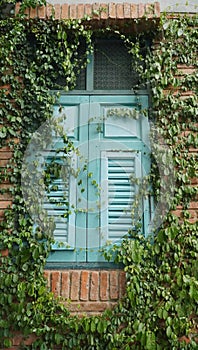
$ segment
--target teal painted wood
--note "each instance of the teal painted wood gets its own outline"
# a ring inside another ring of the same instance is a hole
[[[104,260],[99,251],[104,244],[109,241],[118,243],[131,227],[130,208],[130,200],[133,192],[137,192],[137,189],[130,184],[130,173],[140,179],[144,174],[148,174],[150,167],[147,161],[149,156],[149,143],[148,136],[149,126],[147,118],[145,118],[139,110],[148,107],[148,97],[146,96],[108,96],[90,96],[90,103],[89,144],[89,169],[101,190],[99,198],[97,198],[96,191],[89,180],[88,193],[89,198],[94,205],[91,212],[88,212],[88,234],[87,238],[88,246],[88,261],[92,262],[96,261],[100,262]],[[148,204],[144,199],[142,202],[142,228],[145,235],[148,225],[148,215],[143,216]],[[112,170],[110,165],[112,161],[117,162],[117,169],[115,172],[113,182],[110,173]],[[128,190],[123,189],[125,183],[129,184]],[[119,183],[120,187],[116,188]]]
[[[69,186],[68,190],[69,208],[71,213],[65,221],[67,228],[67,230],[63,224],[60,228],[59,223],[60,217],[56,222],[57,228],[55,231],[55,239],[57,240],[48,259],[49,262],[55,262],[59,261],[70,262],[86,261],[86,236],[87,218],[86,214],[87,202],[87,173],[79,170],[84,166],[84,162],[88,159],[88,130],[87,126],[89,106],[89,96],[68,96],[61,96],[57,104],[54,108],[54,116],[58,118],[65,116],[66,118],[62,124],[64,130],[71,139],[78,150],[78,154],[68,155],[71,159],[71,165],[72,171],[69,176]],[[85,189],[83,196],[86,200],[79,202],[79,197],[82,197],[81,192],[82,187]],[[64,243],[63,247],[58,246],[59,241]],[[57,146],[61,146],[61,141],[59,140],[56,144]],[[74,176],[77,171],[79,171],[79,173],[78,177]],[[60,210],[54,208],[56,213]],[[82,185],[78,186],[79,181]],[[61,184],[63,185],[63,179]]]
[[[120,242],[124,235],[128,232],[129,228],[132,228],[132,223],[131,212],[137,190],[136,185],[131,182],[131,176],[137,178],[141,178],[141,155],[139,152],[123,151],[118,152],[106,151],[102,151],[101,164],[101,178],[104,182],[104,186],[102,186],[101,197],[101,204],[104,208],[101,212],[101,229],[103,233],[101,240],[101,245],[104,245],[107,241],[112,244]]]
[[[130,208],[137,189],[135,185],[130,183],[130,175],[140,178],[148,173],[150,169],[149,146],[149,124],[147,119],[141,114],[140,110],[148,107],[148,95],[139,96],[123,95],[110,96],[106,95],[86,96],[65,95],[60,97],[59,104],[63,107],[61,113],[66,113],[65,130],[73,141],[79,152],[76,156],[76,168],[81,170],[86,162],[88,166],[86,171],[80,171],[77,178],[69,179],[70,184],[68,197],[75,209],[69,217],[67,224],[67,229],[63,226],[59,228],[59,235],[65,239],[75,242],[71,249],[53,247],[53,251],[49,258],[49,262],[103,262],[104,259],[98,250],[109,240],[119,242],[131,226]],[[143,233],[148,235],[148,226],[150,215],[149,199],[145,198],[142,202],[142,219]],[[58,103],[55,107],[55,115],[60,116]]]

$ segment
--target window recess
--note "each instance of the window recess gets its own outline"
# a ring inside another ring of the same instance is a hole
[[[46,208],[49,214],[54,216],[56,226],[54,237],[56,241],[49,258],[48,262],[79,262],[98,263],[105,262],[99,250],[108,242],[119,244],[123,237],[131,229],[136,229],[131,214],[133,203],[139,187],[131,181],[132,176],[139,179],[148,174],[150,169],[150,161],[148,141],[149,126],[148,119],[141,113],[140,104],[143,109],[148,106],[148,95],[138,96],[126,95],[114,96],[102,95],[98,96],[86,95],[78,96],[62,95],[58,103],[54,108],[54,116],[60,117],[62,113],[66,115],[63,127],[73,142],[75,147],[78,151],[70,158],[70,162],[62,163],[63,169],[62,174],[67,174],[61,178],[55,178],[47,195]],[[149,231],[150,210],[148,198],[143,198],[140,204],[142,234],[147,235]],[[69,214],[65,219],[62,211],[67,204]],[[59,153],[57,160],[61,164],[61,157]],[[57,244],[61,242],[65,243],[60,248]],[[73,171],[68,170],[70,165]],[[55,203],[60,200],[60,205]],[[48,154],[48,162],[50,158]]]

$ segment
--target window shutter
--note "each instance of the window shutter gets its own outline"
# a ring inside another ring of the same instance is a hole
[[[150,165],[148,136],[149,126],[148,119],[143,116],[139,108],[139,104],[146,109],[148,105],[148,96],[144,95],[138,96],[119,95],[115,96],[102,95],[96,96],[85,96],[65,95],[60,98],[59,103],[55,107],[55,115],[59,117],[62,113],[66,115],[62,125],[65,130],[78,150],[76,156],[68,157],[73,162],[72,169],[78,169],[76,177],[69,171],[70,163],[62,163],[66,175],[54,180],[48,193],[45,205],[49,215],[54,217],[56,228],[54,232],[54,237],[57,242],[65,243],[67,247],[59,247],[55,244],[47,262],[104,262],[104,258],[100,252],[100,248],[108,242],[117,243],[127,234],[129,229],[135,229],[134,218],[131,214],[138,189],[138,185],[130,178],[140,178],[149,173]],[[146,235],[148,231],[150,209],[148,199],[142,198],[138,209],[141,215],[142,233]],[[67,217],[63,217],[66,206],[72,213]],[[62,145],[60,139],[56,146]],[[58,161],[62,162],[60,154]],[[86,170],[81,172],[85,165]],[[57,206],[56,201],[61,202]]]
[[[104,244],[108,241],[114,242],[120,240],[128,231],[132,226],[132,219],[131,212],[137,190],[136,185],[131,180],[131,176],[140,177],[141,173],[141,162],[140,153],[136,152],[122,151],[119,152],[107,151],[102,152],[101,175],[103,182],[101,197],[101,218],[102,244]]]
[[[136,197],[140,188],[135,182],[130,179],[131,177],[139,179],[148,174],[150,169],[148,136],[149,126],[148,119],[142,115],[141,109],[147,108],[148,104],[148,96],[144,95],[138,96],[130,96],[120,95],[114,96],[101,95],[99,96],[90,96],[90,117],[95,116],[89,125],[89,171],[93,174],[92,178],[95,179],[101,189],[98,206],[98,198],[94,195],[95,189],[90,187],[89,191],[91,203],[96,203],[93,211],[88,213],[88,253],[88,260],[93,262],[96,261],[104,261],[99,249],[109,242],[119,244],[123,236],[127,234],[129,229],[136,229],[136,225],[141,228],[142,234],[146,235],[148,231],[148,215],[145,217],[145,209],[148,208],[147,199],[141,198],[138,203],[137,208],[134,208]],[[135,209],[135,214],[131,215],[132,209]],[[134,219],[136,215],[138,222]]]
[[[86,189],[87,185],[87,177],[86,172],[81,172],[77,175],[79,169],[83,168],[84,162],[87,158],[88,141],[88,130],[87,126],[88,122],[89,96],[76,96],[62,95],[57,103],[54,107],[54,118],[60,118],[62,127],[66,134],[72,141],[76,149],[78,149],[79,153],[68,154],[68,158],[62,157],[61,152],[56,155],[56,160],[61,163],[62,168],[61,175],[58,179],[54,179],[53,183],[47,197],[46,205],[49,215],[53,215],[56,226],[54,233],[54,238],[56,242],[53,246],[52,251],[48,259],[48,263],[55,262],[69,262],[86,261],[86,211],[83,211],[86,204],[86,200],[80,202],[78,197],[82,196],[80,192],[81,188],[78,184],[81,180],[82,187]],[[54,154],[57,148],[64,146],[60,138],[54,141]],[[68,217],[63,217],[66,208],[69,212]],[[56,205],[56,201],[60,201],[60,205]],[[87,193],[86,191],[82,194],[86,197]],[[58,243],[64,243],[63,247]]]
[[[54,236],[55,243],[52,247],[52,249],[74,249],[75,241],[75,214],[72,208],[76,208],[76,180],[71,172],[71,168],[76,169],[76,158],[75,154],[72,158],[68,157],[68,159],[62,159],[61,156],[56,156],[55,161],[61,165],[62,169],[61,173],[59,178],[54,178],[49,186],[48,190],[46,194],[46,200],[44,204],[44,208],[45,208],[49,217],[52,217],[55,225]],[[47,163],[52,164],[54,157],[47,157]]]

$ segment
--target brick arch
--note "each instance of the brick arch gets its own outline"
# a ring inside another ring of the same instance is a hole
[[[142,3],[134,4],[130,2],[118,3],[108,2],[110,3],[98,3],[88,4],[90,3],[70,4],[66,3],[60,4],[47,4],[46,6],[42,6],[34,8],[28,8],[25,12],[28,18],[32,18],[49,19],[53,14],[55,19],[59,20],[62,19],[82,19],[88,16],[93,17],[93,20],[98,21],[107,21],[126,20],[142,18],[146,17],[150,19],[160,17],[160,6],[159,2],[143,4]],[[15,9],[15,15],[19,12],[20,7],[20,3],[17,3]]]

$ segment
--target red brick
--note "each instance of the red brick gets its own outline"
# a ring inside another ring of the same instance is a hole
[[[90,4],[85,4],[85,15],[91,16],[92,14],[92,5]]]
[[[54,10],[53,5],[48,3],[46,6],[46,17],[49,18],[52,16]]]
[[[192,201],[191,203],[190,201],[189,208],[190,209],[198,209],[198,202],[194,201]],[[178,209],[182,209],[183,208],[182,205],[178,205],[177,208]]]
[[[35,8],[30,8],[30,18],[33,18],[38,17],[37,11],[37,7]]]
[[[74,4],[72,5],[70,5],[69,10],[69,18],[74,19],[76,19],[77,18],[76,13],[76,5]]]
[[[11,189],[11,185],[10,184],[0,183],[0,189],[5,189],[6,190]],[[13,188],[13,187],[12,186],[12,188]]]
[[[74,301],[79,300],[79,295],[80,279],[80,272],[78,271],[72,271],[71,274],[71,288],[70,299]]]
[[[100,290],[100,298],[103,302],[104,301],[108,300],[108,295],[109,289],[108,291],[109,286],[108,279],[109,275],[107,271],[101,271],[100,274],[100,284],[99,282]]]
[[[190,69],[188,68],[195,70],[196,70],[194,66],[193,65],[189,65],[188,67],[188,65],[179,63],[178,65],[177,63],[177,68],[180,69]],[[159,46],[159,43],[158,44]]]
[[[61,18],[64,19],[68,19],[69,17],[68,9],[69,11],[68,3],[67,5],[66,3],[62,5],[61,14]]]
[[[126,18],[131,18],[131,8],[130,3],[124,3],[124,18],[125,18],[128,19]]]
[[[117,271],[111,271],[110,274],[110,298],[111,300],[115,300],[119,298],[118,281],[118,275]]]
[[[20,345],[20,344],[22,340],[22,335],[18,332],[14,335],[12,345],[16,346]]]
[[[108,17],[108,5],[104,3],[102,3],[100,4],[101,12],[101,19],[107,19]]]
[[[8,192],[3,193],[5,194],[0,194],[0,201],[11,200],[12,199],[12,195]]]
[[[154,4],[148,3],[145,5],[145,13],[147,18],[153,18],[154,14],[154,10],[155,10]]]
[[[15,15],[19,13],[20,5],[21,5],[20,2],[17,2],[15,6]]]
[[[94,3],[92,7],[93,14],[93,18],[96,19],[100,19],[100,4],[98,3]]]
[[[5,209],[9,207],[10,205],[11,207],[12,201],[1,201],[0,204],[0,209]]]
[[[82,19],[84,16],[84,9],[85,5],[83,4],[78,4],[77,9],[77,17],[78,19]]]
[[[109,18],[116,18],[116,7],[115,3],[109,3]]]
[[[55,19],[59,20],[60,18],[61,20],[61,8],[60,4],[56,4],[54,5],[55,15]]]
[[[6,167],[6,166],[8,163],[8,159],[0,159],[0,167]]]
[[[13,154],[14,153],[9,151],[3,152],[2,149],[0,149],[0,159],[10,159],[12,156]]]
[[[186,342],[184,343],[189,344],[191,342],[190,338],[185,337],[187,336],[183,336],[179,338],[180,343],[181,342]]]
[[[44,271],[44,276],[47,281],[47,284],[48,288],[51,288],[51,284],[50,281],[51,275],[49,271]]]
[[[9,250],[7,249],[3,249],[5,250],[0,250],[0,256],[4,257],[8,256],[9,252]]]
[[[138,5],[138,17],[141,18],[145,15],[145,5],[141,3]]]
[[[4,210],[0,210],[0,214],[1,222],[4,217],[4,216],[5,211]]]
[[[82,271],[81,274],[81,281],[80,296],[80,300],[88,300],[89,292],[89,272],[87,271]]]
[[[70,291],[70,276],[69,271],[64,271],[63,273],[62,271],[61,280],[61,296],[65,298],[65,299],[69,299]]]
[[[99,301],[97,302],[75,302],[70,304],[69,309],[72,312],[102,312],[108,308],[110,308],[112,304],[108,302],[103,302]]]
[[[60,272],[56,271],[53,271],[51,274],[51,290],[54,294],[55,296],[59,296],[60,294]]]
[[[191,179],[191,184],[194,185],[198,184],[198,178],[196,177],[195,177]]]
[[[17,346],[21,345],[22,341],[24,344],[25,345],[30,345],[36,340],[36,336],[33,334],[27,337],[27,338],[23,336],[24,335],[18,332],[13,338],[13,346]]]
[[[12,200],[12,195],[8,192],[9,193],[5,192],[7,193],[0,194],[0,201],[3,201],[1,202],[6,201]]]
[[[190,209],[198,209],[198,201],[193,201],[195,202],[191,202],[189,206]]]
[[[124,17],[124,13],[123,4],[119,3],[121,4],[116,4],[116,8],[117,18],[119,19],[123,19]]]
[[[33,335],[27,336],[29,337],[24,340],[24,345],[28,346],[32,344],[37,338],[36,335],[32,334]]]
[[[195,210],[191,210],[189,211],[190,215],[189,221],[192,223],[196,223],[198,219],[198,211]]]
[[[26,8],[24,12],[25,16],[26,14],[29,19],[30,15],[30,8]]]
[[[99,296],[99,273],[97,271],[93,271],[92,273],[91,271],[91,275],[90,292],[90,300],[98,300]]]
[[[125,295],[126,289],[126,276],[124,271],[120,271],[119,274],[118,280],[119,286],[119,295],[120,293],[119,297],[121,298]]]
[[[39,6],[38,9],[38,17],[41,19],[45,19],[45,16],[46,6]]]
[[[180,78],[183,77],[180,75],[184,75],[183,76],[188,74],[194,74],[196,73],[196,69],[195,68],[183,67],[184,68],[179,68],[178,71],[179,74],[178,73],[177,77],[179,76]]]
[[[154,11],[156,17],[160,17],[160,3],[159,2],[155,2],[154,5],[155,10]]]

